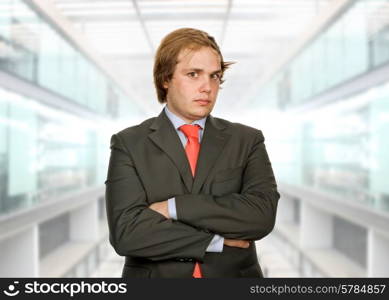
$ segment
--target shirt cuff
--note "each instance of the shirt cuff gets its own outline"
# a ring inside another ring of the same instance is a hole
[[[206,250],[206,252],[221,252],[223,251],[224,239],[222,236],[215,234],[215,235],[208,246]]]
[[[177,217],[176,204],[174,196],[173,198],[168,199],[168,209],[169,217],[172,219],[177,220]]]

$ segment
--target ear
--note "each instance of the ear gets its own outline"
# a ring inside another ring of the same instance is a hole
[[[163,87],[166,89],[168,89],[169,84],[168,81],[166,81],[163,83]]]

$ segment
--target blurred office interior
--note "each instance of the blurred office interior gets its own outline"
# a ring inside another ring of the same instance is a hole
[[[281,195],[276,225],[272,233],[257,243],[258,258],[267,277],[389,277],[389,0],[130,0],[0,0],[0,277],[120,277],[123,259],[109,246],[104,201],[104,187],[110,150],[110,135],[159,114],[163,107],[158,103],[152,80],[153,56],[163,36],[180,26],[203,29],[215,37],[226,60],[236,62],[226,74],[226,79],[212,115],[262,129]]]

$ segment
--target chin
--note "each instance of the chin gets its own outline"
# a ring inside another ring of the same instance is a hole
[[[198,113],[192,113],[191,115],[191,119],[196,120],[202,119],[203,118],[207,116],[208,116],[209,113],[200,113],[196,112]]]
[[[195,115],[196,115],[200,118],[202,118],[208,116],[210,114],[211,110],[207,109],[208,110],[203,110],[195,113]]]

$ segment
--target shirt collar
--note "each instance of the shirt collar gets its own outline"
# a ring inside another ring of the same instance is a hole
[[[164,110],[168,118],[169,118],[173,125],[176,130],[178,130],[180,126],[185,125],[183,124],[188,124],[183,120],[168,109],[167,105],[166,104]],[[197,120],[194,121],[190,124],[193,125],[197,124],[203,129],[205,128],[206,118],[208,117],[204,117],[204,118]]]

